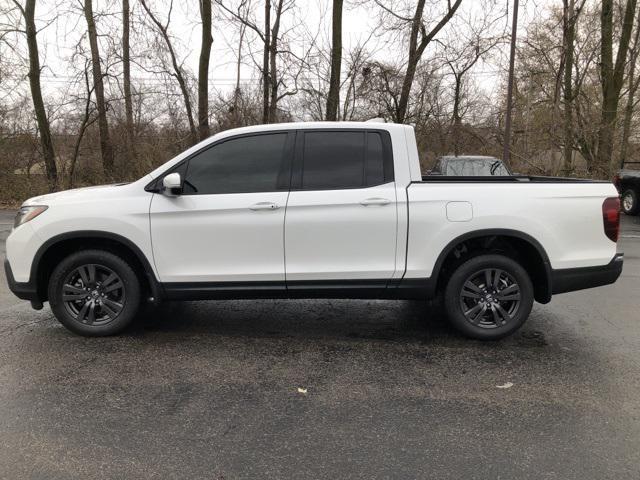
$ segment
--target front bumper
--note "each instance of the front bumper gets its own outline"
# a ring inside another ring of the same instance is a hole
[[[552,293],[556,294],[585,289],[611,284],[615,282],[621,274],[623,267],[624,254],[620,253],[615,255],[609,264],[602,266],[552,270],[551,275]]]
[[[9,288],[18,298],[30,301],[33,308],[38,309],[42,308],[42,302],[38,294],[37,285],[33,281],[25,282],[16,282],[13,275],[9,261],[5,257],[4,264],[5,273]]]

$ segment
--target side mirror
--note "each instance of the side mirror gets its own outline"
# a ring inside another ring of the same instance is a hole
[[[163,181],[163,186],[164,188],[162,193],[168,196],[177,196],[182,194],[182,182],[180,174],[176,172],[164,176]]]

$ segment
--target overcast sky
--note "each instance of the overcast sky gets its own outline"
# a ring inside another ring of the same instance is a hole
[[[39,34],[44,89],[50,95],[63,95],[74,75],[70,62],[76,45],[86,30],[86,24],[75,0],[39,0],[37,4],[37,25],[42,29]],[[379,60],[399,63],[406,49],[406,39],[383,33],[379,25],[380,9],[373,0],[359,0],[350,2],[346,1],[343,22],[343,39],[345,51],[368,40],[367,45]],[[210,83],[212,92],[231,89],[235,81],[235,67],[238,29],[227,22],[217,20],[213,28],[214,45],[211,58]],[[170,28],[171,33],[176,39],[176,48],[186,67],[196,73],[200,43],[200,29],[197,0],[175,1]],[[330,0],[297,0],[295,10],[283,18],[284,28],[290,28],[292,21],[302,21],[305,26],[296,43],[299,53],[304,52],[308,38],[316,36],[321,44],[329,45],[331,19]],[[102,42],[120,41],[120,2],[116,0],[94,0],[98,32],[103,35]],[[499,20],[495,28],[509,32],[513,0],[464,0],[457,14],[460,19],[482,14],[488,3]],[[501,53],[487,63],[478,64],[472,73],[474,79],[490,94],[499,86],[499,75],[506,67],[506,44]],[[555,3],[561,4],[561,0],[521,0],[519,25],[522,36],[530,20]],[[17,63],[11,72],[3,72],[1,89],[4,101],[10,100],[13,90],[26,73],[28,65]],[[243,57],[242,82],[257,84],[259,76],[247,52],[251,46],[247,45]],[[160,80],[152,74],[133,68],[134,81],[152,84]],[[166,15],[168,0],[152,0],[148,3],[163,19]],[[136,0],[130,0],[134,15],[144,13]],[[132,44],[132,57],[140,53],[135,38]],[[425,13],[425,18],[439,17],[439,11]],[[13,54],[4,48],[2,60]],[[257,11],[261,12],[261,0],[252,0],[258,6]],[[10,5],[12,0],[0,0],[4,5]],[[443,0],[438,3],[442,9],[447,4]],[[412,0],[399,0],[413,6]],[[257,51],[259,44],[254,43],[252,48]],[[392,0],[379,0],[389,5]],[[440,37],[446,37],[446,31],[442,31]],[[237,0],[228,0],[232,5]]]

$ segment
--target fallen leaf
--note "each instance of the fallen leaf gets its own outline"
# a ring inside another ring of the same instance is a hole
[[[502,385],[497,385],[496,388],[505,389],[511,388],[514,384],[510,382],[508,382]]]

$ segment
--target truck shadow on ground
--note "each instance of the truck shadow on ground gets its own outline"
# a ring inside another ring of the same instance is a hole
[[[258,338],[290,337],[302,339],[319,338],[341,340],[373,340],[412,343],[432,343],[457,345],[464,342],[483,343],[467,339],[450,326],[440,305],[435,302],[412,301],[346,300],[245,300],[190,302],[167,302],[155,308],[146,309],[130,331],[131,335],[166,334],[217,335]],[[545,337],[538,329],[533,317],[522,329],[511,337],[500,342],[488,342],[494,345],[503,343],[539,347],[547,345]]]

